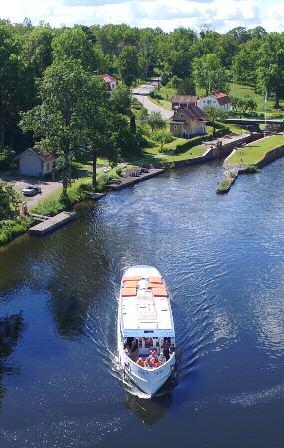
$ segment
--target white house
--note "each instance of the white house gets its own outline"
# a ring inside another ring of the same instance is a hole
[[[102,74],[101,77],[101,79],[105,81],[105,82],[108,86],[109,90],[111,90],[111,91],[115,89],[117,85],[117,80],[112,76],[108,74]]]
[[[224,111],[228,112],[232,111],[232,105],[229,98],[227,94],[220,92],[212,92],[211,94],[205,97],[203,97],[197,100],[197,106],[201,109],[203,109],[208,106],[219,107],[221,107]]]
[[[27,176],[42,177],[49,173],[51,173],[54,165],[55,157],[49,154],[44,154],[40,153],[34,148],[28,148],[18,155],[16,158],[19,162],[19,170],[20,174]]]

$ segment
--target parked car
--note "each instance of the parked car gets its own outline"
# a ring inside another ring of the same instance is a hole
[[[41,193],[42,192],[40,187],[36,186],[27,186],[22,190],[22,194],[26,196],[34,196]]]

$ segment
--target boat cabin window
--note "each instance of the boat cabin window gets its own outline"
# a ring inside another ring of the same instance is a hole
[[[131,337],[129,337],[124,339],[124,349],[128,349],[130,350],[133,345],[134,341],[136,346],[137,345],[140,351],[140,353],[145,354],[152,348],[156,349],[159,351],[167,346],[172,349],[170,350],[174,352],[174,347],[175,343],[174,338],[168,337],[141,337],[137,338]]]

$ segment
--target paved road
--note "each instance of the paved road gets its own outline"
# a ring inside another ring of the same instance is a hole
[[[148,97],[149,93],[154,90],[154,89],[157,85],[157,82],[153,81],[155,82],[149,82],[134,89],[133,88],[132,94],[148,111],[149,113],[154,112],[160,112],[163,119],[167,120],[172,117],[173,113],[174,112],[153,103]]]

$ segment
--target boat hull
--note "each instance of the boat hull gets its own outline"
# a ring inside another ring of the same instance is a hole
[[[164,364],[157,368],[150,369],[146,369],[131,361],[129,357],[127,357],[123,351],[120,351],[119,356],[120,364],[126,376],[140,389],[146,394],[150,396],[150,397],[157,393],[158,391],[166,382],[169,379],[173,372],[175,364],[175,355],[173,354],[169,360]]]
[[[124,371],[124,376],[131,380],[138,388],[150,397],[157,393],[158,391],[172,375],[176,361],[174,352],[171,352],[170,357],[167,361],[158,366],[153,368],[142,366],[135,362],[129,357],[124,349],[125,340],[128,336],[139,337],[151,334],[155,338],[160,337],[172,337],[174,340],[174,331],[170,306],[169,302],[166,302],[166,305],[161,305],[163,308],[168,306],[170,315],[169,324],[169,329],[156,329],[154,331],[149,323],[149,327],[143,327],[142,329],[130,330],[130,335],[125,329],[123,325],[123,320],[122,316],[125,310],[122,311],[122,295],[120,291],[117,324],[117,342],[119,362],[122,370]],[[127,270],[123,277],[130,275],[134,276],[141,273],[141,277],[145,278],[145,271],[150,272],[149,277],[153,278],[162,277],[157,269],[150,266],[140,265],[142,266],[135,266]],[[122,279],[121,288],[123,287],[123,281]],[[138,331],[139,335],[136,332]]]

